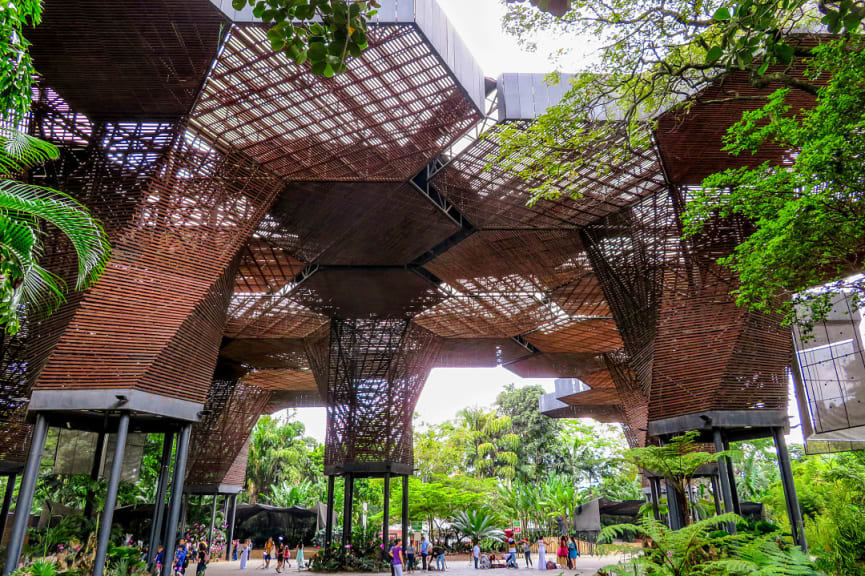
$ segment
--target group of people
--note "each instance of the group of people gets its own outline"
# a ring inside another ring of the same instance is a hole
[[[478,541],[474,543],[472,551],[473,560],[475,569],[497,568],[518,568],[517,559],[517,546],[521,546],[527,569],[533,567],[531,545],[527,538],[517,542],[512,534],[507,534],[508,552],[501,561],[497,563],[495,553],[482,554]],[[546,559],[546,546],[542,537],[538,541],[538,570],[563,569],[561,568],[575,569],[576,561],[580,554],[576,538],[561,536],[557,552],[558,563]]]
[[[276,540],[271,537],[265,542],[262,560],[262,564],[258,567],[261,569],[270,569],[272,561],[276,560],[275,573],[280,573],[292,567],[291,558],[291,549],[284,541],[283,536],[278,536]],[[250,558],[253,547],[252,541],[248,538],[241,547],[240,541],[234,541],[234,559],[240,559],[240,569],[245,569],[246,565]],[[295,558],[296,566],[298,571],[302,570],[307,567],[304,555],[304,547],[302,542],[299,542]]]
[[[210,560],[210,555],[207,543],[203,542],[199,542],[196,546],[193,542],[185,540],[181,540],[176,547],[172,561],[172,571],[174,576],[184,576],[189,565],[193,562],[196,566],[196,576],[202,576],[206,573],[206,568]],[[163,546],[159,546],[154,561],[157,575],[161,573],[162,567],[166,559],[165,551]]]
[[[394,540],[388,552],[392,562],[394,576],[402,576],[404,568],[407,573],[413,573],[417,567],[417,554],[421,556],[421,571],[444,571],[446,567],[445,555],[446,551],[445,547],[439,542],[433,543],[427,540],[425,536],[421,536],[420,546],[416,546],[415,539],[410,539],[407,546],[403,547],[402,540],[398,538]],[[433,566],[433,559],[435,559],[435,570]]]

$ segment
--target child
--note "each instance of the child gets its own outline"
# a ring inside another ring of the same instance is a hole
[[[174,572],[174,576],[183,576],[183,568],[186,561],[186,547],[184,543],[178,544],[174,560],[174,564],[173,568]]]
[[[163,566],[165,556],[164,547],[160,545],[155,559],[156,570],[157,574],[161,574],[162,564]]]

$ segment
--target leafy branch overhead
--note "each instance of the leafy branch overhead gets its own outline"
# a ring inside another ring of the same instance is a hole
[[[861,276],[865,254],[863,141],[861,112],[865,96],[862,78],[864,1],[844,0],[811,2],[807,0],[660,0],[603,2],[570,0],[562,17],[553,16],[551,4],[527,0],[509,0],[506,28],[526,44],[536,34],[553,32],[593,39],[600,48],[585,70],[572,77],[566,97],[531,124],[508,124],[496,137],[501,146],[494,161],[529,181],[532,203],[565,195],[581,197],[580,183],[621,171],[629,163],[655,153],[654,133],[659,118],[667,113],[687,114],[697,105],[718,105],[738,101],[751,111],[731,127],[725,141],[715,143],[731,155],[751,155],[767,147],[791,152],[776,162],[719,173],[689,191],[684,219],[686,235],[698,234],[718,215],[751,221],[754,233],[723,261],[738,277],[737,303],[753,310],[782,313],[789,322],[811,323],[824,318],[832,295],[844,290],[862,303],[865,286]],[[806,111],[790,105],[793,94],[816,103]],[[755,89],[742,93],[741,84],[723,82],[732,73]],[[811,290],[827,283],[829,289]]]
[[[255,17],[270,25],[267,36],[273,50],[285,52],[286,56],[298,64],[308,64],[314,74],[325,77],[344,72],[350,57],[358,57],[368,44],[367,23],[377,12],[379,5],[378,0],[233,0],[232,5],[237,11],[251,5]]]

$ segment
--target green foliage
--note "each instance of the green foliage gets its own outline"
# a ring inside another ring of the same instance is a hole
[[[635,533],[648,540],[649,544],[642,554],[616,565],[605,568],[600,574],[628,576],[635,574],[643,574],[655,576],[737,576],[744,575],[777,576],[819,576],[820,572],[813,568],[810,558],[798,549],[778,540],[772,534],[760,536],[745,532],[732,535],[718,528],[732,522],[740,522],[741,518],[734,514],[725,514],[697,522],[680,530],[671,530],[651,517],[645,517],[636,525],[615,525],[603,529],[599,540],[609,542],[624,534]]]
[[[318,500],[319,493],[311,482],[305,480],[297,485],[292,485],[285,481],[275,486],[270,487],[270,491],[264,498],[268,504],[275,506],[286,508],[295,506],[306,507],[312,507]]]
[[[495,517],[483,510],[475,509],[476,510],[461,511],[452,518],[452,527],[461,535],[469,537],[474,542],[479,542],[485,540],[501,541],[504,537],[504,533],[501,529],[497,527],[498,523]]]
[[[279,490],[283,483],[293,486],[299,486],[305,481],[312,483],[321,483],[323,478],[323,468],[312,467],[311,452],[316,443],[313,439],[304,437],[305,429],[301,422],[282,421],[270,416],[261,416],[252,432],[247,469],[247,489],[250,503],[254,503],[268,491],[275,488]],[[271,493],[267,498],[276,498],[280,497]]]
[[[634,448],[626,452],[626,458],[642,469],[664,478],[666,486],[673,489],[686,522],[690,522],[690,500],[687,496],[686,488],[700,467],[712,462],[717,461],[720,457],[729,455],[728,452],[711,453],[699,451],[695,442],[698,432],[691,432],[684,435],[672,438],[663,446],[650,446]]]
[[[367,20],[375,15],[379,6],[377,0],[232,0],[233,6],[237,11],[252,5],[254,16],[271,25],[266,34],[273,51],[283,51],[287,57],[299,64],[307,63],[314,74],[328,78],[345,70],[350,57],[358,57],[367,46]]]
[[[11,0],[3,3],[0,7],[0,46],[0,118],[11,120],[16,127],[30,109],[32,83],[36,73],[29,52],[30,44],[23,34],[24,28],[38,25],[41,21],[42,7],[41,0]]]
[[[763,109],[747,113],[731,128],[724,148],[732,154],[752,153],[771,144],[794,153],[789,165],[732,170],[711,176],[689,201],[684,218],[686,235],[700,234],[705,224],[718,217],[737,216],[754,224],[755,232],[722,262],[739,275],[738,303],[753,310],[782,312],[787,321],[808,325],[823,318],[834,293],[849,291],[856,303],[865,303],[865,279],[859,276],[865,256],[865,213],[862,184],[863,122],[861,112],[865,99],[862,32],[865,3],[847,0],[743,0],[657,0],[598,3],[591,0],[570,0],[561,19],[530,5],[526,0],[509,1],[508,29],[527,43],[532,35],[553,30],[595,38],[602,47],[587,69],[576,75],[564,100],[531,124],[506,126],[497,137],[501,144],[496,162],[532,183],[533,201],[563,194],[558,184],[563,181],[584,182],[583,173],[603,177],[621,168],[622,162],[652,147],[651,136],[659,116],[671,110],[687,110],[696,100],[693,95],[733,71],[742,71],[754,87],[783,86],[768,98]],[[816,106],[806,111],[792,110],[786,100],[792,90],[816,96]],[[829,30],[837,38],[803,38],[803,30]],[[717,103],[753,97],[730,91],[717,97]],[[581,189],[572,185],[566,192],[579,198]],[[804,65],[810,69],[805,76],[798,72]]]
[[[835,292],[848,291],[855,306],[865,304],[865,277],[847,278],[861,270],[865,249],[865,206],[862,183],[865,176],[861,159],[865,146],[865,120],[860,112],[865,104],[865,55],[863,37],[856,35],[816,47],[808,61],[810,78],[827,83],[819,88],[816,106],[806,110],[794,110],[787,102],[789,88],[774,92],[764,107],[746,114],[728,130],[724,148],[735,155],[751,153],[769,144],[798,152],[791,166],[775,166],[765,163],[754,169],[731,169],[707,178],[690,203],[684,217],[687,234],[698,234],[713,217],[741,216],[754,224],[754,232],[723,262],[738,274],[743,284],[735,293],[739,304],[757,310],[783,313],[787,320],[809,326],[824,317]],[[828,288],[815,291],[809,289],[829,282]]]

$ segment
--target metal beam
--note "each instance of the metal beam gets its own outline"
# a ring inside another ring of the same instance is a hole
[[[128,430],[130,417],[127,411],[120,415],[117,428],[114,452],[104,505],[100,522],[98,538],[93,570],[93,576],[103,576],[109,542],[120,479],[127,440]]]
[[[47,423],[44,414],[37,413],[34,424],[30,451],[21,482],[12,530],[7,551],[7,556],[4,571],[4,576],[8,576],[17,570],[29,520],[38,474],[47,434]]]
[[[162,576],[170,576],[172,570],[175,545],[182,498],[191,429],[191,425],[187,424],[182,427],[177,437],[174,470],[169,507],[168,521],[166,526],[165,553],[162,569]]]
[[[153,565],[155,561],[156,552],[161,541],[161,536],[165,510],[165,497],[168,485],[170,470],[172,445],[174,432],[165,432],[163,439],[163,448],[160,463],[160,468],[155,503],[148,548],[148,557],[146,559],[148,570],[152,570]]]
[[[785,438],[783,428],[777,427],[772,430],[777,452],[778,463],[781,475],[783,489],[793,536],[794,542],[800,546],[803,552],[807,553],[808,549],[801,510],[798,499]]]
[[[0,511],[0,543],[2,543],[4,536],[14,490],[17,477],[17,474],[13,473],[7,476],[6,484],[2,506],[2,511]]]

